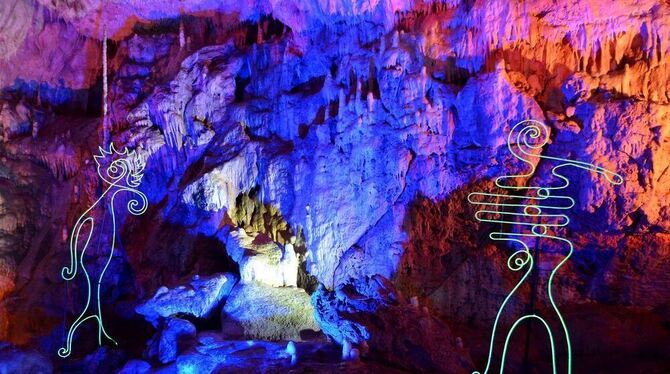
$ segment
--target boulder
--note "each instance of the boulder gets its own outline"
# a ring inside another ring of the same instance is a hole
[[[177,318],[168,318],[162,322],[159,330],[152,338],[149,342],[146,353],[147,357],[153,359],[155,358],[163,364],[169,363],[175,360],[178,354],[194,342],[196,334],[196,328],[192,323],[186,320]]]
[[[458,373],[471,372],[473,367],[468,351],[461,347],[458,338],[453,335],[449,327],[426,310],[419,308],[417,304],[408,302],[396,292],[391,282],[382,276],[377,275],[356,280],[351,280],[330,292],[321,286],[312,296],[316,318],[322,328],[324,333],[343,345],[348,352],[358,352],[358,347],[364,352],[369,349],[370,355],[412,371]],[[346,353],[347,358],[354,358],[357,354]]]
[[[136,312],[144,316],[146,320],[150,322],[156,327],[160,319],[172,316],[176,314],[187,314],[199,318],[207,318],[211,313],[215,309],[221,304],[231,291],[238,279],[234,274],[228,273],[221,273],[206,277],[194,276],[192,280],[189,284],[170,289],[165,287],[161,287],[152,298],[137,307]]]
[[[289,340],[300,341],[321,329],[314,318],[314,311],[308,295],[302,288],[284,287],[277,288],[255,282],[253,283],[239,283],[232,291],[223,309],[222,316],[222,325],[223,331],[228,337],[233,338],[272,340]]]

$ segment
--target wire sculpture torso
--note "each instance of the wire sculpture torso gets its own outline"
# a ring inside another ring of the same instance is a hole
[[[71,233],[69,245],[70,255],[70,264],[62,269],[61,276],[67,281],[73,280],[77,275],[83,275],[87,289],[86,301],[82,311],[69,328],[64,344],[57,352],[60,357],[68,357],[71,353],[74,334],[83,323],[91,319],[96,320],[98,325],[98,342],[101,346],[103,336],[116,345],[116,341],[107,333],[104,327],[101,306],[101,287],[104,276],[112,260],[116,244],[116,214],[114,208],[115,199],[119,193],[127,192],[134,196],[129,199],[126,206],[129,213],[135,215],[142,215],[146,210],[148,205],[147,198],[138,188],[143,175],[144,161],[133,152],[129,152],[127,148],[120,152],[111,144],[108,151],[99,147],[100,154],[93,157],[96,163],[98,176],[106,186],[100,197],[82,214],[76,222]],[[111,243],[106,261],[93,284],[85,259],[86,252],[89,247],[95,226],[94,209],[106,204],[107,214],[111,215]],[[80,238],[83,229],[88,229],[88,234]],[[95,301],[90,300],[95,296]]]
[[[618,185],[623,183],[623,178],[618,174],[595,165],[583,162],[542,155],[541,151],[549,139],[548,129],[543,123],[533,120],[526,120],[516,124],[509,133],[507,141],[508,149],[513,156],[530,166],[530,170],[526,173],[498,177],[495,181],[497,187],[510,193],[498,193],[474,192],[468,195],[468,202],[478,207],[475,217],[476,221],[500,224],[500,230],[491,232],[489,236],[490,240],[507,242],[520,248],[508,256],[507,267],[513,271],[525,271],[501,304],[494,321],[490,340],[486,367],[483,373],[488,373],[494,365],[494,356],[499,357],[500,373],[503,373],[510,340],[515,330],[522,322],[537,321],[546,329],[550,345],[553,373],[558,373],[561,366],[568,374],[572,373],[572,349],[568,328],[554,297],[553,286],[556,275],[573,254],[574,246],[569,239],[557,235],[555,231],[570,224],[570,219],[565,213],[575,206],[575,199],[560,194],[571,182],[562,172],[562,168],[573,167],[596,173],[604,177],[611,184]],[[550,305],[551,319],[534,312],[517,317],[507,331],[501,351],[496,349],[496,338],[501,326],[501,317],[511,299],[528,279],[532,271],[536,269],[529,241],[541,239],[555,240],[567,247],[566,253],[550,272],[546,285],[546,297]],[[532,162],[539,159],[557,163],[551,170],[551,175],[559,180],[558,185],[545,186],[514,185],[515,180],[528,180],[535,174],[536,164]],[[557,334],[561,334],[564,346],[565,358],[560,364],[557,355]],[[472,374],[481,374],[477,370]],[[503,226],[510,228],[506,231]]]

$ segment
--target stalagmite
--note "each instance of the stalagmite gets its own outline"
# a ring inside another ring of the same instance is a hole
[[[294,342],[290,340],[287,344],[286,348],[286,352],[290,357],[291,358],[290,365],[294,367],[297,363],[297,350]]]
[[[352,345],[350,341],[345,339],[342,344],[342,351],[341,360],[346,361],[350,359],[351,349],[352,351]]]

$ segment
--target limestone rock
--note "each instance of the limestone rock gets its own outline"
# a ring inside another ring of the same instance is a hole
[[[312,295],[316,318],[326,334],[342,344],[354,344],[361,347],[365,350],[369,347],[371,355],[376,356],[410,370],[456,373],[465,372],[472,369],[472,363],[466,350],[458,347],[456,338],[448,327],[436,317],[416,307],[397,294],[391,282],[379,275],[358,280],[354,280],[339,286],[333,291],[328,291],[322,287]]]
[[[297,287],[298,260],[292,244],[288,243],[282,247],[263,234],[256,233],[249,236],[242,228],[231,232],[226,243],[226,249],[231,258],[238,263],[240,271],[240,283],[247,284],[258,282],[274,287]]]
[[[184,203],[195,206],[205,211],[234,210],[236,207],[235,201],[239,194],[248,191],[254,187],[259,171],[257,166],[258,162],[257,154],[258,150],[254,145],[250,145],[242,150],[237,156],[230,160],[223,162],[213,170],[200,178],[185,188],[183,195],[183,199]]]
[[[313,307],[306,292],[300,288],[286,287],[273,287],[257,283],[239,284],[234,288],[224,306],[221,317],[224,334],[231,338],[274,340],[289,340],[298,341],[303,340],[303,336],[310,336],[321,329],[314,319]]]
[[[507,139],[506,135],[516,123],[526,119],[542,118],[542,110],[533,98],[526,95],[514,87],[506,73],[500,69],[491,73],[483,74],[475,78],[471,78],[462,90],[458,93],[455,104],[457,108],[473,108],[473,110],[461,111],[457,113],[461,125],[454,130],[454,145],[461,148],[472,146],[487,148],[495,148],[503,146]]]
[[[166,364],[174,361],[179,353],[183,351],[195,341],[196,329],[194,325],[189,321],[177,318],[167,318],[161,324],[157,332],[148,343],[146,354],[147,358],[155,358],[162,363]]]
[[[565,97],[566,102],[570,103],[579,100],[587,100],[592,96],[592,91],[596,89],[598,85],[598,82],[587,74],[581,73],[575,73],[566,79],[561,86],[561,90]]]
[[[0,300],[2,300],[6,294],[7,295],[14,290],[15,284],[14,280],[14,276],[16,272],[16,266],[14,262],[11,258],[0,258]]]
[[[237,281],[237,277],[229,273],[222,273],[207,277],[195,276],[189,284],[171,289],[163,287],[157,291],[153,297],[137,307],[136,311],[155,326],[157,326],[160,319],[169,317],[178,314],[187,314],[195,317],[202,318],[209,316],[212,311],[223,302],[230,292]]]
[[[0,125],[4,131],[4,138],[9,139],[13,137],[19,137],[23,135],[30,134],[32,130],[31,111],[24,103],[18,103],[13,109],[6,102],[0,110]]]
[[[364,362],[341,362],[339,358],[340,353],[338,347],[318,341],[300,342],[293,343],[297,353],[297,357],[287,352],[287,343],[283,341],[278,342],[242,340],[230,340],[223,333],[210,331],[198,333],[197,342],[192,349],[180,354],[174,362],[167,365],[155,366],[151,370],[170,372],[183,372],[194,371],[198,373],[225,372],[256,373],[254,372],[273,373],[283,373],[289,371],[327,373],[343,373],[348,374],[380,372],[392,374],[401,374],[405,372],[386,364],[368,361]]]
[[[119,374],[146,374],[150,372],[151,366],[148,362],[141,360],[129,360],[119,372]]]
[[[110,35],[110,117],[114,142],[137,150],[147,162],[142,188],[151,202],[146,217],[118,217],[120,247],[103,289],[113,331],[132,322],[121,302],[200,270],[213,247],[222,258],[229,231],[242,227],[254,240],[263,232],[275,242],[269,253],[290,253],[284,235],[300,237],[301,270],[333,290],[349,281],[379,274],[394,279],[397,288],[454,322],[488,329],[502,300],[517,279],[504,265],[509,248],[488,241],[489,226],[476,224],[465,196],[475,190],[492,191],[494,177],[528,170],[510,155],[504,143],[511,124],[529,117],[547,122],[552,133],[544,154],[595,163],[623,174],[626,183],[613,187],[595,175],[576,170],[568,193],[578,202],[571,212],[570,236],[576,247],[572,258],[557,276],[557,301],[566,311],[575,306],[607,304],[632,317],[631,304],[647,310],[649,318],[663,314],[664,320],[651,325],[611,322],[622,329],[616,339],[592,340],[626,349],[626,336],[655,336],[655,327],[666,323],[669,297],[670,162],[669,7],[659,0],[623,1],[614,6],[601,0],[564,2],[457,1],[427,2],[260,0],[253,4],[210,0],[149,2],[136,0],[109,0],[101,12],[100,1],[15,0],[0,2],[0,296],[0,333],[21,344],[47,340],[52,346],[61,320],[63,300],[83,300],[82,288],[57,287],[71,221],[99,196],[101,185],[89,161],[100,140],[100,50],[103,24]],[[190,287],[161,291],[147,313],[154,324],[174,313],[201,314],[222,303],[209,293],[202,297]],[[184,351],[170,366],[216,369],[222,358]],[[364,321],[351,321],[331,330],[357,340],[376,332]],[[233,271],[235,266],[220,258],[202,273]],[[543,161],[529,184],[553,181]],[[279,267],[269,283],[294,284]],[[524,310],[529,291],[524,289],[510,308]],[[574,329],[574,341],[589,341],[589,329]],[[263,346],[245,355],[261,363]],[[547,252],[562,250],[546,242]],[[102,350],[91,361],[106,357]],[[242,201],[253,194],[253,204]]]

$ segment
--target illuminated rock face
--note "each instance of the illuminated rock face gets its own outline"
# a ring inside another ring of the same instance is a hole
[[[148,347],[146,352],[146,356],[151,359],[158,359],[163,365],[174,361],[179,353],[184,351],[186,347],[190,346],[195,339],[196,329],[194,325],[188,321],[177,318],[167,318],[159,328],[159,332],[148,343]]]
[[[303,336],[310,336],[321,329],[315,320],[313,308],[309,300],[309,296],[303,289],[292,287],[273,287],[255,282],[244,284],[240,283],[234,289],[225,304],[221,316],[224,336],[233,339],[246,339],[280,341],[291,340],[298,341],[303,340]]]
[[[274,287],[296,287],[299,262],[291,244],[281,247],[264,234],[257,234],[253,236],[248,236],[242,228],[232,232],[226,243],[226,248],[232,259],[238,263],[240,271],[240,282],[245,283],[259,282]]]
[[[215,308],[219,307],[231,291],[238,280],[236,276],[232,274],[219,274],[209,277],[197,277],[192,280],[189,285],[179,287],[172,289],[168,289],[164,287],[158,290],[154,296],[136,308],[137,313],[142,315],[155,326],[163,319],[176,315],[188,315],[200,318],[205,318],[209,316]]]
[[[187,285],[196,273],[204,279],[226,271],[240,276],[244,285],[258,280],[269,286],[313,287],[317,281],[330,289],[378,274],[390,279],[408,298],[413,296],[452,323],[487,328],[516,276],[505,267],[508,250],[485,239],[490,228],[475,222],[465,196],[475,190],[489,190],[495,177],[524,171],[505,148],[506,135],[516,122],[532,117],[549,125],[552,140],[543,153],[592,163],[623,174],[626,182],[616,188],[585,172],[574,173],[568,194],[576,199],[569,235],[577,250],[556,281],[558,303],[580,321],[609,305],[619,321],[647,320],[642,336],[658,342],[666,339],[670,293],[670,93],[670,7],[663,1],[592,1],[568,2],[450,1],[420,6],[408,1],[325,1],[240,2],[200,0],[191,2],[112,0],[98,20],[100,1],[20,1],[10,11],[0,4],[0,9],[0,82],[0,338],[26,345],[58,329],[64,312],[59,306],[77,299],[77,285],[67,289],[58,278],[70,226],[85,206],[100,194],[90,154],[100,144],[100,24],[107,24],[110,37],[110,116],[115,144],[137,149],[148,163],[141,188],[151,201],[145,218],[119,217],[120,251],[103,291],[116,327],[135,317],[134,308],[153,295],[170,295],[164,314],[157,305],[147,316],[152,323],[181,312],[202,318],[223,302],[216,291],[196,298]],[[604,355],[648,349],[633,338],[612,348],[605,339],[591,350]],[[244,231],[247,238],[269,238],[262,254],[239,254],[235,249],[253,250],[253,243],[243,246],[235,233]],[[532,184],[552,183],[550,167],[539,163]],[[255,295],[240,288],[233,314],[245,315],[244,302]],[[575,342],[587,341],[588,328],[575,329]],[[510,308],[526,309],[529,289]],[[275,336],[294,337],[297,329],[278,330]],[[549,241],[541,244],[547,253],[560,249]],[[188,366],[188,354],[173,364]],[[299,294],[292,302],[307,302],[305,293]],[[637,325],[620,322],[630,333]]]

